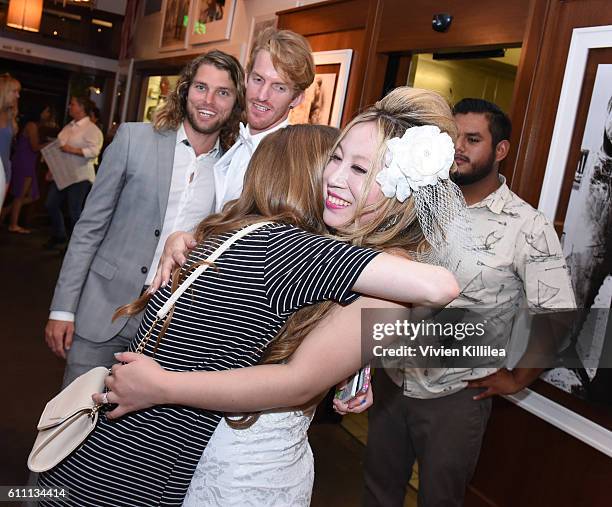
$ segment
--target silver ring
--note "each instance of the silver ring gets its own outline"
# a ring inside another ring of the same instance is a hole
[[[109,404],[108,397],[108,392],[104,392],[102,395],[102,403],[105,404]]]

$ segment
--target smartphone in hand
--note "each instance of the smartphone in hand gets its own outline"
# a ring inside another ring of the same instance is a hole
[[[343,387],[336,389],[335,398],[343,402],[347,402],[353,398],[366,393],[368,390],[370,382],[370,364],[363,366],[353,377],[351,377]]]

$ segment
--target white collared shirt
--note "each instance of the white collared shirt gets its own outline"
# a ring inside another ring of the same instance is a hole
[[[216,206],[215,211],[220,212],[223,207],[228,201],[239,198],[242,192],[245,174],[252,155],[263,138],[269,134],[287,126],[288,120],[285,121],[270,129],[256,134],[251,134],[249,127],[242,124],[240,126],[240,136],[232,147],[217,163],[214,168],[215,187],[216,197]]]
[[[214,210],[215,191],[213,168],[220,156],[220,143],[218,138],[212,150],[197,157],[189,142],[182,123],[177,132],[172,177],[167,206],[160,238],[144,285],[149,285],[153,279],[167,238],[173,231],[192,231],[202,219]]]
[[[218,139],[212,150],[197,157],[188,140],[182,123],[177,132],[171,183],[169,193],[168,202],[159,240],[154,257],[149,269],[145,284],[149,285],[154,277],[161,254],[167,238],[173,232],[179,230],[193,230],[201,220],[213,211],[215,194],[214,179],[212,170],[220,155],[220,144]],[[74,321],[74,313],[61,311],[51,311],[49,319],[65,321]]]
[[[82,165],[80,173],[81,179],[79,181],[89,181],[93,183],[95,176],[94,165],[101,150],[103,143],[103,135],[99,128],[92,122],[88,116],[76,121],[72,121],[65,126],[58,134],[58,139],[60,146],[69,145],[82,150],[84,156],[78,158]]]

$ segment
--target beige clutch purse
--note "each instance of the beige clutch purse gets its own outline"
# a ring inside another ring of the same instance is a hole
[[[104,367],[96,367],[76,379],[56,396],[47,403],[37,426],[39,432],[27,462],[29,469],[34,472],[42,472],[50,469],[61,461],[80,445],[94,428],[98,419],[98,411],[101,405],[96,405],[90,395],[104,391],[104,381],[110,371]]]

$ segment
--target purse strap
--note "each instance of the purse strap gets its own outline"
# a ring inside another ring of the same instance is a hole
[[[148,331],[141,340],[135,352],[141,354],[149,339],[156,324],[165,318],[173,307],[176,302],[189,286],[223,254],[233,243],[259,228],[274,222],[265,221],[249,225],[238,231],[225,241],[200,265],[191,273],[171,295],[165,304],[157,311],[156,316]]]

